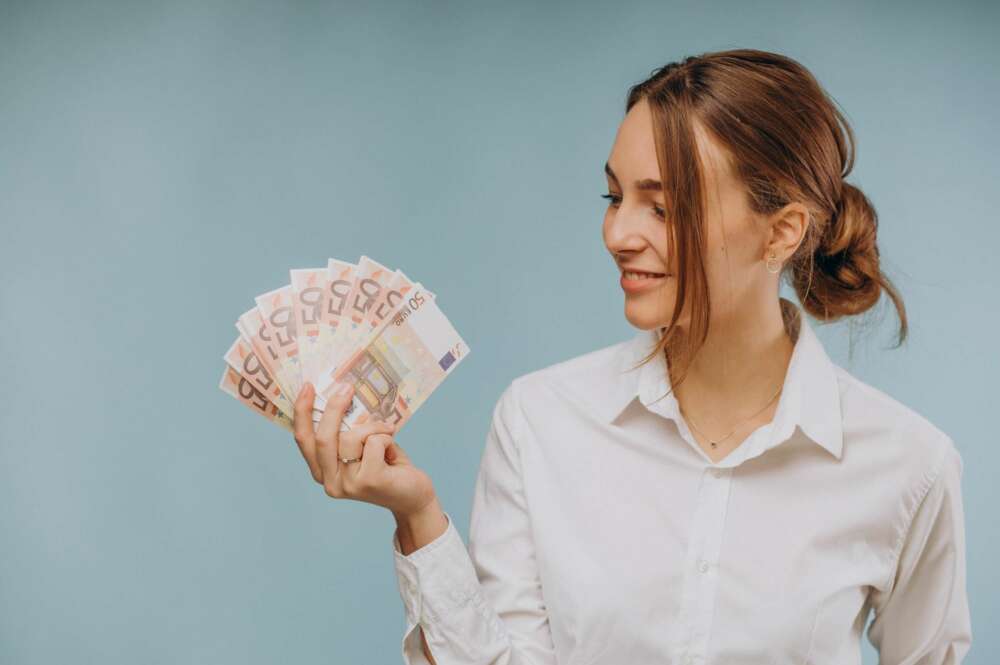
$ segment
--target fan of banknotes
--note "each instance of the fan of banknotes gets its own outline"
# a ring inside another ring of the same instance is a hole
[[[255,297],[256,306],[241,314],[235,324],[239,334],[224,356],[225,366],[219,388],[279,426],[292,432],[294,419],[293,402],[307,380],[317,388],[312,418],[317,424],[337,382],[352,383],[355,395],[343,418],[342,431],[373,419],[393,423],[398,430],[471,351],[438,306],[434,294],[398,270],[393,270],[362,254],[357,264],[331,258],[325,268],[291,269],[289,284]]]

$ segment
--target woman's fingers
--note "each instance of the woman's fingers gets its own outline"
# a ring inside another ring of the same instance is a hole
[[[341,434],[340,449],[338,454],[339,458],[363,458],[365,442],[371,435],[382,433],[392,433],[394,429],[391,425],[379,420],[370,420]],[[351,477],[356,476],[361,462],[342,464],[343,470]]]
[[[357,492],[359,488],[356,481],[362,461],[343,463],[338,458],[363,458],[365,443],[373,434],[390,433],[393,427],[380,421],[370,421],[340,433],[338,449],[331,461],[329,449],[319,445],[318,452],[321,464],[324,468],[324,487],[329,496],[336,497],[359,498]],[[336,473],[332,472],[330,468],[336,468]]]
[[[294,438],[306,462],[315,481],[319,483],[323,483],[322,471],[315,454],[315,438],[311,414],[315,396],[315,390],[311,383],[307,382],[300,391],[294,404],[294,416],[293,420]]]
[[[392,444],[392,433],[395,428],[388,425],[388,431],[375,431],[364,439],[362,459],[358,464],[357,477],[358,483],[363,487],[365,483],[370,483],[378,479],[386,464],[385,459],[385,453],[388,446]]]
[[[353,385],[345,384],[346,390],[334,394],[328,401],[318,424],[314,427],[312,417],[315,399],[315,387],[306,381],[296,398],[294,405],[294,437],[314,479],[323,486],[327,495],[336,498],[351,498],[364,501],[380,495],[379,483],[384,483],[386,464],[409,463],[409,459],[392,437],[396,430],[395,425],[379,420],[371,420],[348,430],[340,431],[353,397]],[[359,462],[345,464],[339,461],[341,457],[360,458]]]

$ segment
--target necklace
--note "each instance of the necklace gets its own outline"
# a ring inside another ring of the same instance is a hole
[[[699,429],[697,427],[693,421],[686,414],[685,415],[678,402],[678,407],[684,417],[699,434],[708,439],[710,444],[713,449],[716,448],[718,443],[720,443],[731,436],[737,429],[732,430],[730,433],[715,441],[713,441]],[[761,412],[771,404],[781,391],[783,388],[783,384],[778,390],[768,401],[762,408],[750,416],[740,421],[737,426],[759,414]]]

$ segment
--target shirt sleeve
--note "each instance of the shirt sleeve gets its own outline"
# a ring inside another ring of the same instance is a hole
[[[925,475],[916,495],[918,503],[900,545],[896,568],[883,590],[872,590],[874,618],[868,629],[868,639],[879,653],[881,665],[956,665],[961,663],[971,644],[971,626],[967,595],[964,520],[960,481],[963,467],[961,456],[950,441],[940,463]]]
[[[518,444],[521,423],[516,380],[503,393],[495,406],[477,477],[472,504],[468,548],[464,544],[449,513],[447,530],[433,541],[405,556],[401,552],[397,533],[393,534],[394,559],[400,593],[406,610],[406,627],[402,642],[403,661],[408,665],[426,665],[418,627],[422,628],[436,665],[553,665],[557,663],[541,587],[527,505],[523,489]]]

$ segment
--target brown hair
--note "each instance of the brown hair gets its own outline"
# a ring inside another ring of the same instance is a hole
[[[849,124],[811,73],[796,60],[777,54],[748,48],[695,55],[655,69],[650,77],[628,89],[626,112],[643,98],[649,103],[671,241],[676,250],[677,303],[659,344],[646,360],[667,348],[672,369],[679,365],[681,375],[707,336],[711,308],[704,265],[704,183],[692,122],[696,120],[726,149],[733,171],[747,186],[750,206],[758,214],[769,214],[796,200],[809,208],[811,218],[804,239],[783,268],[805,311],[821,321],[831,321],[867,311],[878,302],[883,289],[893,301],[900,320],[897,348],[907,336],[907,318],[901,296],[880,269],[876,209],[861,190],[843,180],[854,167],[854,135]],[[692,301],[691,330],[682,339],[675,325],[689,297]],[[787,318],[796,312],[782,304],[787,327],[794,326]]]

